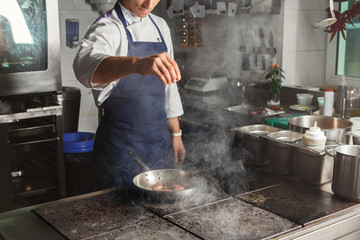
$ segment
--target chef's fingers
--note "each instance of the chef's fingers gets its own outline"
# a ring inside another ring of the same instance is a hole
[[[170,84],[176,81],[177,80],[173,80],[173,77],[177,78],[175,74],[171,74],[171,69],[170,65],[167,61],[167,59],[163,54],[159,54],[154,60],[154,67],[157,67],[162,75],[165,79],[166,80],[166,84]]]
[[[158,55],[162,61],[165,67],[168,71],[171,77],[171,82],[174,83],[180,80],[181,78],[181,73],[177,63],[176,62],[167,52],[164,52]]]
[[[177,63],[175,62],[177,61],[174,61],[177,78],[177,81],[180,81],[181,79],[181,73]]]
[[[163,76],[165,77],[167,85],[168,84],[170,84],[176,81],[176,75],[173,69],[172,70],[172,65],[168,62],[166,57],[165,56],[160,54],[156,59],[155,57],[155,64]]]
[[[157,75],[163,83],[164,85],[168,84],[166,77],[164,76],[157,66],[153,66],[153,70],[156,76]]]
[[[144,75],[153,74],[157,75],[164,84],[169,84],[174,83],[180,80],[181,76],[180,71],[177,64],[167,52],[163,52],[163,53],[156,54],[145,58],[142,58],[139,62],[139,69],[140,67],[139,73]]]
[[[166,55],[167,60],[171,65],[172,68],[171,68],[174,72],[173,71],[174,76],[173,74],[173,79],[175,79],[177,81],[181,80],[181,73],[177,63],[176,62],[167,52],[164,52],[165,57]]]
[[[173,83],[177,82],[177,80],[178,76],[174,68],[174,67],[171,62],[170,63],[166,57],[165,60],[162,62],[165,67],[166,70],[169,75],[168,74],[170,82]]]
[[[185,157],[185,152],[179,151],[179,155],[180,159],[179,157],[177,161],[177,166],[179,166],[183,164]]]
[[[177,166],[179,166],[178,163],[178,151],[176,147],[174,150],[174,152],[175,162]]]
[[[175,154],[176,154],[175,158],[176,162],[177,167],[178,166],[182,165],[183,161],[184,162],[186,151],[182,143],[182,142],[181,140],[181,144],[180,144],[178,149]]]

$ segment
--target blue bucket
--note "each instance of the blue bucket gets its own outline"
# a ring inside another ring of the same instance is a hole
[[[74,132],[72,133],[64,133],[63,136],[64,153],[78,153],[89,152],[93,151],[93,148],[95,135],[94,133],[84,132]]]

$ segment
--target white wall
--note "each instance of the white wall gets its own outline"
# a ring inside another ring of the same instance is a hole
[[[285,0],[284,13],[283,57],[282,58],[283,66],[286,76],[285,84],[301,85],[308,86],[319,86],[325,84],[325,66],[327,33],[325,33],[321,30],[316,30],[311,27],[314,23],[326,18],[326,14],[325,10],[328,6],[328,0]],[[97,111],[90,90],[84,87],[76,80],[72,67],[72,63],[78,48],[70,48],[66,46],[65,39],[65,20],[68,18],[75,18],[79,19],[80,33],[80,39],[82,38],[89,27],[99,15],[98,11],[93,10],[89,0],[59,0],[61,51],[62,80],[63,86],[73,86],[81,89],[81,100],[79,124],[79,131],[95,132],[98,124],[97,117]]]
[[[94,102],[91,91],[90,89],[86,88],[77,81],[72,68],[73,60],[79,48],[70,48],[66,46],[65,20],[69,18],[75,18],[79,20],[79,35],[80,39],[84,36],[87,30],[99,15],[98,11],[92,10],[92,6],[88,0],[58,0],[59,10],[61,55],[61,63],[62,85],[76,87],[81,90],[81,101],[78,131],[95,132],[98,124],[97,115],[97,109]]]
[[[326,47],[327,37],[328,33],[323,32],[321,29],[313,29],[311,25],[327,18],[327,15],[325,10],[329,5],[329,0],[285,0],[284,13],[284,27],[283,50],[283,68],[286,77],[285,84],[308,86],[321,86],[325,84]]]

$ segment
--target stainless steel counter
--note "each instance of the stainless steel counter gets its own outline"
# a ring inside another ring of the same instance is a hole
[[[330,189],[331,183],[325,184],[319,187],[298,183],[294,177],[283,177],[269,172],[267,168],[261,169],[253,169],[249,168],[245,171],[233,172],[225,172],[221,169],[213,169],[199,173],[212,188],[198,194],[184,202],[166,203],[153,202],[141,198],[138,194],[127,189],[120,190],[110,189],[7,212],[0,214],[0,239],[39,239],[147,239],[151,237],[157,239],[327,239],[360,239],[360,204],[335,198]]]

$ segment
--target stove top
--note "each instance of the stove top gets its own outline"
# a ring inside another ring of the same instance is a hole
[[[232,196],[236,196],[236,195],[264,188],[278,184],[284,182],[284,179],[282,179],[273,174],[257,169],[248,168],[243,171],[234,171],[228,172],[220,170],[216,173],[217,179],[219,179],[221,187],[226,193]]]
[[[300,227],[300,225],[269,212],[236,199],[228,199],[225,200],[173,214],[165,216],[165,218],[174,223],[181,226],[196,235],[204,239],[224,240],[233,239],[244,239],[248,240],[257,239],[261,239],[277,235]]]
[[[312,221],[352,206],[358,204],[354,202],[348,202],[335,198],[333,194],[324,191],[310,186],[293,182],[276,185],[265,189],[236,196],[236,197],[261,208],[276,214],[299,224],[307,224]]]
[[[146,202],[133,192],[126,190],[107,193],[96,196],[83,198],[54,205],[48,205],[34,210],[35,214],[39,216],[67,239],[198,239],[256,239],[271,238],[302,227],[314,221],[333,213],[344,210],[357,204],[353,202],[348,202],[335,198],[333,194],[308,185],[288,181],[284,182],[265,173],[259,173],[255,170],[240,171],[238,175],[220,171],[205,171],[203,176],[208,179],[207,183],[213,186],[210,192],[199,192],[185,201],[173,203],[156,203]],[[240,187],[233,192],[241,192],[237,195],[230,195],[219,190],[224,186],[221,182],[216,182],[221,177],[228,178],[224,184],[233,184]]]
[[[34,212],[46,221],[61,233],[70,239],[81,239],[94,236],[118,229],[124,228],[158,218],[155,215],[141,207],[124,200],[119,197],[118,193],[109,193],[106,194],[75,201],[67,202],[52,206],[35,209]]]
[[[180,240],[178,239],[185,240],[194,240],[199,239],[190,233],[161,218],[157,218],[147,222],[141,223],[137,225],[115,230],[113,231],[101,234],[87,239],[90,240],[119,239],[123,240],[148,240],[153,239]]]

